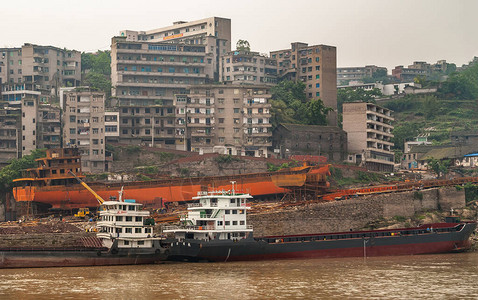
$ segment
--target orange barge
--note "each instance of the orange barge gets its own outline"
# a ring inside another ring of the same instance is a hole
[[[255,173],[238,175],[161,179],[157,180],[113,183],[89,182],[88,185],[104,199],[117,196],[119,190],[124,186],[124,197],[134,199],[138,202],[148,206],[159,208],[166,202],[190,201],[200,191],[209,189],[226,190],[230,188],[230,182],[235,181],[239,189],[256,197],[266,197],[285,193],[289,191],[287,187],[305,184],[312,180],[319,189],[325,189],[329,186],[326,178],[328,167],[302,167],[274,172]],[[37,159],[38,167],[25,170],[24,178],[16,179],[13,194],[17,202],[33,202],[45,204],[54,209],[74,209],[82,207],[97,207],[97,202],[94,196],[81,185],[77,181],[68,171],[74,172],[80,179],[85,177],[81,172],[81,163],[78,148],[63,148],[61,149],[47,149],[46,157]]]

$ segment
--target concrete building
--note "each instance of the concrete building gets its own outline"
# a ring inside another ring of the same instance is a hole
[[[392,76],[403,82],[407,82],[414,81],[414,78],[419,77],[426,77],[427,73],[427,70],[416,68],[405,68],[402,66],[396,66],[392,71]]]
[[[64,126],[63,133],[66,146],[75,146],[79,148],[82,161],[82,170],[86,172],[103,172],[108,169],[105,158],[105,113],[104,109],[105,95],[103,92],[98,92],[83,88],[65,92],[63,94],[63,118]]]
[[[174,126],[174,109],[173,102],[176,94],[186,94],[189,84],[206,84],[213,76],[213,55],[208,53],[207,46],[202,44],[191,44],[158,42],[154,43],[142,41],[129,41],[124,37],[115,37],[112,41],[112,75],[113,95],[116,99],[119,110],[120,126],[119,139],[123,143],[148,145],[155,138],[161,138],[161,146],[173,145],[174,134],[167,134]],[[152,120],[160,127],[159,132],[153,136]]]
[[[3,103],[0,110],[0,168],[1,168],[7,165],[9,160],[21,157],[21,109],[9,107],[7,104]]]
[[[54,88],[58,88],[62,86],[78,86],[81,80],[81,54],[79,51],[62,49],[51,46],[44,46],[29,44],[25,44],[21,47],[15,48],[0,48],[0,76],[3,83],[3,92],[23,90],[32,91],[41,91],[54,94]],[[17,99],[13,98],[15,94],[9,95],[6,100],[12,101]],[[5,97],[5,93],[2,93],[2,97]]]
[[[277,59],[278,65],[278,74],[280,78],[296,81],[300,80],[306,84],[306,96],[310,99],[320,98],[324,102],[325,106],[331,108],[336,112],[337,110],[337,79],[336,56],[336,46],[319,45],[309,46],[305,43],[296,42],[291,44],[291,48],[283,50],[271,51],[269,56],[273,59]],[[336,113],[329,115],[329,125],[337,125]]]
[[[176,113],[176,126],[175,133],[178,138],[177,143],[177,149],[182,150],[195,151],[201,153],[216,153],[245,156],[268,157],[268,149],[272,144],[272,134],[270,120],[270,106],[268,102],[270,98],[269,86],[253,85],[248,86],[238,85],[204,85],[200,86],[190,86],[190,95],[178,95],[175,103]]]
[[[107,143],[110,142],[114,142],[118,143],[119,141],[119,129],[120,131],[119,122],[119,111],[105,111],[105,138]]]
[[[270,58],[263,54],[257,52],[243,51],[231,51],[222,56],[221,55],[220,77],[220,81],[228,83],[255,84],[277,84],[277,60]]]
[[[338,86],[337,89],[354,89],[352,90],[362,89],[366,91],[370,91],[374,89],[379,89],[382,94],[386,96],[395,95],[399,94],[406,93],[406,88],[409,87],[420,86],[413,82],[384,84],[380,82],[372,83],[359,83],[354,81],[350,81],[348,85]]]
[[[210,60],[208,63],[212,64],[212,68],[211,79],[215,81],[219,81],[219,74],[220,56],[225,54],[231,50],[231,19],[215,17],[210,17],[203,19],[189,22],[181,21],[174,22],[172,26],[165,27],[146,31],[138,31],[124,30],[120,32],[121,37],[125,37],[126,41],[138,42],[159,43],[169,42],[174,44],[191,45],[201,45],[205,46],[205,52]]]
[[[394,146],[391,141],[393,128],[392,123],[393,122],[392,111],[372,103],[359,102],[343,103],[343,129],[347,132],[348,140],[348,148],[349,154],[348,161],[354,163],[364,166],[370,170],[377,171],[392,172],[394,168],[394,152],[390,149]]]
[[[387,72],[387,67],[380,67],[373,65],[369,65],[364,67],[345,67],[337,68],[337,85],[343,85],[347,83],[347,81],[353,80],[357,80],[359,81],[365,78],[372,78],[374,74],[378,71],[384,72],[386,76]]]
[[[0,118],[0,165],[10,159],[15,158],[19,158],[25,155],[29,155],[33,150],[41,148],[55,148],[60,147],[60,111],[59,107],[43,103],[39,101],[39,97],[35,97],[35,94],[30,93],[19,101],[6,101],[2,102]]]
[[[336,126],[303,125],[299,124],[280,124],[274,129],[273,136],[273,145],[274,151],[280,158],[287,158],[293,155],[311,155],[326,156],[328,161],[341,162],[347,159],[347,133],[343,130]]]

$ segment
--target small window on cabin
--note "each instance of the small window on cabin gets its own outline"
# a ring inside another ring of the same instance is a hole
[[[236,210],[232,210],[232,214],[238,214],[238,211]]]
[[[121,216],[116,216],[116,221],[123,221],[123,217]]]
[[[223,224],[223,221],[217,221],[217,225],[220,226],[224,225]]]
[[[57,174],[57,170],[52,170],[52,174]]]
[[[144,245],[144,241],[138,241],[138,243],[137,241],[138,245]]]
[[[245,221],[240,221],[240,225],[245,225]]]
[[[124,245],[129,245],[129,241],[125,240],[124,243]]]
[[[141,228],[135,228],[135,233],[141,233]]]
[[[128,208],[128,210],[133,211],[135,210],[135,206],[133,205],[129,205]]]
[[[234,201],[237,199],[231,198],[230,201],[231,204],[236,202]]]
[[[138,216],[136,218],[135,216],[135,221],[138,222],[142,222],[142,217]]]
[[[233,225],[237,225],[239,223],[237,221],[233,221],[232,223]]]
[[[132,216],[126,216],[126,222],[131,222],[132,220]]]
[[[125,232],[128,233],[132,233],[132,228],[125,228]]]
[[[239,210],[239,214],[244,214],[244,210]]]
[[[64,174],[65,172],[65,170],[64,169],[60,169],[60,174]]]
[[[230,210],[225,210],[225,214],[230,214]]]
[[[230,225],[230,221],[225,221],[225,225],[227,226]]]

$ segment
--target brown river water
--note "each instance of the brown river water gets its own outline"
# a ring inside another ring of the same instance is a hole
[[[0,270],[0,299],[196,299],[445,299],[478,299],[478,252],[470,253],[370,258],[317,259],[305,260],[285,260],[257,262],[207,263],[181,263],[157,265],[29,269],[8,269]]]

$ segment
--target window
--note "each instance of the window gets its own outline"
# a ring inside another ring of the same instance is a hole
[[[142,229],[141,231],[141,228],[135,228],[135,233],[141,233]]]
[[[132,216],[126,216],[125,219],[126,217],[126,222],[132,222]]]
[[[135,219],[136,222],[142,222],[143,221],[141,216],[136,216]]]
[[[222,118],[219,118],[219,123],[224,123],[224,120],[226,119]]]
[[[238,223],[238,221],[232,221],[232,225],[237,225]]]
[[[132,233],[132,228],[125,228],[125,233]]]
[[[239,113],[240,111],[240,109],[238,108],[234,108],[234,113]]]
[[[230,210],[225,210],[225,214],[230,214]]]
[[[320,83],[316,83],[316,88],[319,88],[320,87]]]
[[[98,134],[98,128],[93,128],[92,132],[93,130],[93,134]]]
[[[228,226],[230,225],[230,221],[225,221],[225,225]]]
[[[320,77],[320,75],[318,73],[316,76],[316,79],[319,79]]]
[[[125,240],[124,243],[124,245],[129,245],[129,241]]]
[[[75,134],[76,131],[75,128],[70,128],[70,134]]]
[[[319,57],[316,57],[315,60],[317,62],[319,62]]]

